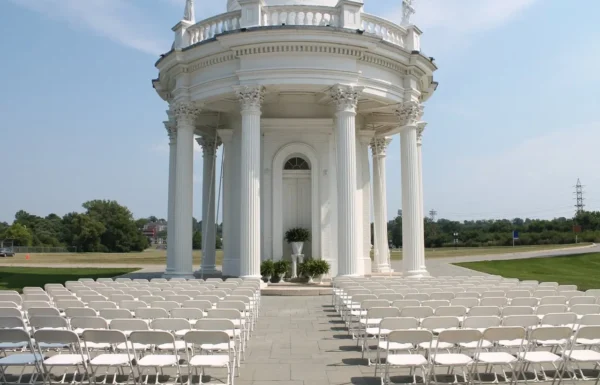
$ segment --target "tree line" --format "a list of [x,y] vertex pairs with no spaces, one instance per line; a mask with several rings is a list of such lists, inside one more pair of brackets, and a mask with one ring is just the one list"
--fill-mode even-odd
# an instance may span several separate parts
[[[155,216],[135,219],[129,209],[115,201],[107,200],[91,200],[82,205],[84,213],[72,212],[61,217],[54,213],[43,217],[31,214],[23,210],[18,210],[12,223],[0,222],[0,240],[9,240],[8,245],[22,246],[64,247],[79,252],[141,252],[150,246],[149,240],[142,232],[145,223],[160,221]],[[200,249],[202,242],[202,223],[193,218],[193,249]],[[221,238],[222,226],[217,226],[216,248],[221,248]],[[166,239],[167,235],[165,230],[156,236]]]
[[[514,245],[529,245],[568,244],[575,243],[576,235],[579,242],[600,242],[600,211],[582,211],[573,218],[567,218],[563,217],[545,220],[541,219],[524,219],[520,218],[491,220],[476,220],[454,221],[447,219],[440,219],[433,221],[429,218],[425,218],[424,223],[425,235],[424,239],[426,247],[454,247],[455,232],[459,247],[477,247],[510,246],[513,241],[513,231],[518,231],[518,237]],[[402,217],[399,216],[388,222],[388,231],[390,243],[396,247],[402,247]]]

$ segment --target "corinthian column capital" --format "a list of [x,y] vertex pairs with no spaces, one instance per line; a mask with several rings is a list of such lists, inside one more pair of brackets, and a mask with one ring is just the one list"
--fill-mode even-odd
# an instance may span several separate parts
[[336,111],[350,111],[355,112],[360,94],[362,93],[363,87],[357,87],[345,85],[337,85],[331,88],[330,93],[331,98],[336,107]]
[[202,147],[204,156],[214,156],[218,147],[222,144],[221,140],[217,137],[209,136],[203,136],[196,139],[198,144]]
[[264,100],[265,91],[263,86],[238,86],[233,88],[234,89],[239,100],[241,107],[241,111],[248,111],[261,112],[261,106]]
[[427,125],[427,123],[425,122],[419,122],[417,125],[417,145],[422,145],[422,139],[423,133]]
[[163,122],[169,138],[171,142],[175,141],[177,136],[176,123],[175,121],[172,121],[168,120],[170,121],[165,121]]
[[414,125],[418,123],[423,115],[424,106],[417,102],[413,101],[409,101],[401,104],[401,105],[396,111],[396,115],[398,116],[399,120],[401,126]]
[[387,146],[391,143],[392,139],[393,138],[385,137],[376,137],[371,141],[371,145],[373,156],[376,156],[385,157],[386,153]]
[[196,118],[200,111],[200,108],[195,104],[191,102],[183,101],[174,103],[171,107],[171,111],[177,122],[178,123],[182,123],[193,126]]

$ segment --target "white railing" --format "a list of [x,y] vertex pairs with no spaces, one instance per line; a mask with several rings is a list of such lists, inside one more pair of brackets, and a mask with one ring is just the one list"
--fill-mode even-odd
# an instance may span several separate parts
[[[342,27],[340,19],[341,9],[336,7],[297,5],[288,6],[270,6],[262,8],[261,26],[279,26],[284,24],[291,26],[321,26]],[[212,17],[195,24],[187,29],[189,36],[189,46],[212,38],[224,32],[240,29],[241,11],[237,10]],[[405,48],[406,29],[392,22],[376,16],[362,13],[361,18],[361,28],[367,33],[373,34],[389,42]]]
[[392,22],[373,15],[362,13],[361,17],[362,19],[362,28],[365,32],[377,35],[385,41],[404,47],[404,38],[406,35],[406,30],[402,27]]
[[190,36],[190,45],[198,43],[212,38],[216,35],[229,31],[240,29],[241,10],[238,10],[218,15],[200,22],[188,28],[188,32]]
[[293,25],[320,26],[339,27],[340,12],[339,8],[320,6],[289,5],[291,6],[271,6],[263,8],[262,26]]

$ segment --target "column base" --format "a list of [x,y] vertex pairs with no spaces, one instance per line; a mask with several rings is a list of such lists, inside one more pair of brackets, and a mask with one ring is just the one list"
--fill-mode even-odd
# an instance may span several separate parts
[[364,273],[363,275],[367,275],[368,274],[372,271],[372,261],[369,256],[369,258],[363,258],[361,261],[363,265],[364,271],[363,269]]
[[262,280],[262,276],[260,275],[243,275],[238,278],[246,279],[250,279],[248,278],[254,279],[258,279]]
[[212,265],[214,266],[210,266],[202,267],[193,274],[197,277],[216,276],[221,276],[222,272],[216,268],[216,266]]
[[170,271],[172,272],[166,272],[166,270],[162,277],[168,279],[174,278],[178,278],[195,279],[195,276],[191,273],[176,272]]
[[393,272],[393,269],[391,269],[390,265],[384,264],[378,266],[376,265],[373,266],[372,272],[377,273],[388,273]]
[[429,277],[430,275],[427,270],[423,269],[417,269],[419,270],[415,270],[405,271],[403,272],[403,276],[410,278],[414,278]]

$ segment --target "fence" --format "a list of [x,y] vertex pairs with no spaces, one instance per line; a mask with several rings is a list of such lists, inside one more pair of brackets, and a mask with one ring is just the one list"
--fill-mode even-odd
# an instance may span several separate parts
[[53,247],[39,246],[35,247],[21,246],[12,246],[12,251],[16,253],[68,253],[77,252],[76,247],[70,246],[72,247]]

